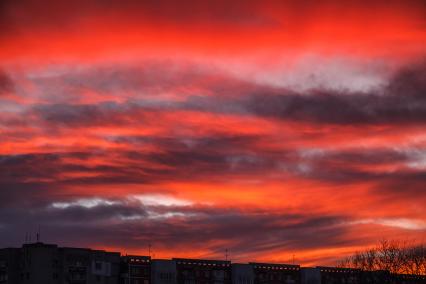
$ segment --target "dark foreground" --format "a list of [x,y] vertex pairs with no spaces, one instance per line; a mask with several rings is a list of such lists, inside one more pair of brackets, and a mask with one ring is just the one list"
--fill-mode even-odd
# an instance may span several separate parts
[[71,248],[37,242],[38,243],[25,244],[20,248],[8,248],[0,249],[0,284],[89,284],[93,283],[114,284],[374,284],[415,284],[426,283],[426,276],[392,274],[386,271],[362,271],[354,269],[327,267],[302,267],[298,265],[257,263],[231,263],[231,261],[215,260],[187,259],[176,258],[170,259],[153,259],[149,256],[123,256],[117,252],[110,252],[80,248]]

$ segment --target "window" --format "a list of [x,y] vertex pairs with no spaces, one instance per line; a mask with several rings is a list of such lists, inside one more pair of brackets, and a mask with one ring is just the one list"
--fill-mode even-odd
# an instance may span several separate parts
[[102,262],[95,262],[95,270],[102,270]]

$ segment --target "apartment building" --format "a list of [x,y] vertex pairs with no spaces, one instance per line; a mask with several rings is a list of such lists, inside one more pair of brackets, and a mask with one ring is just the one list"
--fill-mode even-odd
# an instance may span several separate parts
[[253,266],[255,278],[254,284],[300,284],[300,265],[281,264],[259,263],[248,263]]
[[0,284],[18,283],[20,279],[20,256],[21,250],[18,248],[5,248],[0,250]]
[[108,252],[100,250],[94,250],[83,248],[73,248],[59,247],[56,245],[37,242],[38,243],[25,244],[20,248],[10,248],[0,250],[0,283],[3,284],[72,284],[86,284],[90,283],[105,284],[117,284],[119,279],[120,265],[120,253]]
[[231,261],[210,260],[192,259],[175,258],[173,259],[176,263],[177,273],[177,284],[232,284],[231,273]]
[[152,260],[151,267],[151,283],[160,284],[177,284],[177,271],[176,262],[175,260],[159,259],[154,259],[156,260]]
[[151,257],[147,256],[126,255],[121,257],[121,283],[126,284],[151,284]]

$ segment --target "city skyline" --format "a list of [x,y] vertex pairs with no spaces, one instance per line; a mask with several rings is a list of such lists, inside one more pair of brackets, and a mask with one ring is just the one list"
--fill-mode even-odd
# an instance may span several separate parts
[[149,243],[158,257],[223,258],[226,252],[236,261],[291,263],[293,258],[302,265],[334,265],[339,259],[373,246],[381,239],[425,243],[426,231],[426,8],[424,1],[239,1],[171,1],[97,1],[6,0],[0,3],[0,247],[20,245],[28,233],[41,230],[43,242],[146,255]]

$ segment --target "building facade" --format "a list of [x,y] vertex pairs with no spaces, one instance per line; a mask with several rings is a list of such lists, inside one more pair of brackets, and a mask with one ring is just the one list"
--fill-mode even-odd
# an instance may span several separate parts
[[232,278],[232,283],[235,284],[254,284],[255,276],[253,265],[249,264],[243,264],[235,263],[237,264],[232,264],[232,272],[231,270]]
[[81,284],[91,283],[110,284],[118,282],[120,273],[120,254],[118,253],[107,252],[100,250],[95,250],[79,248],[59,248],[59,263],[61,267],[60,279],[60,283]]
[[300,284],[300,265],[279,264],[257,263],[249,263],[253,266],[255,277],[254,284]]
[[316,267],[320,270],[321,278],[321,283],[336,284],[356,284],[360,283],[361,271],[357,269],[344,268],[328,267]]
[[232,284],[231,275],[231,265],[230,261],[210,260],[189,259],[176,258],[172,259],[176,262],[177,274],[177,284]]
[[25,244],[19,249],[6,249],[0,250],[0,284],[85,284],[89,283],[110,284],[117,284],[119,280],[120,264],[120,254],[118,253],[80,248],[61,248],[56,245],[46,244],[39,242],[31,244]]
[[21,250],[17,248],[5,248],[0,250],[0,284],[17,283],[20,281],[20,268]]
[[305,267],[306,268],[301,268],[300,273],[301,280],[301,284],[321,284],[321,272],[319,268]]
[[176,261],[174,260],[157,259],[152,261],[151,266],[151,283],[162,284],[177,284],[177,272]]
[[151,284],[151,257],[145,256],[126,255],[121,258],[121,283],[126,284]]

